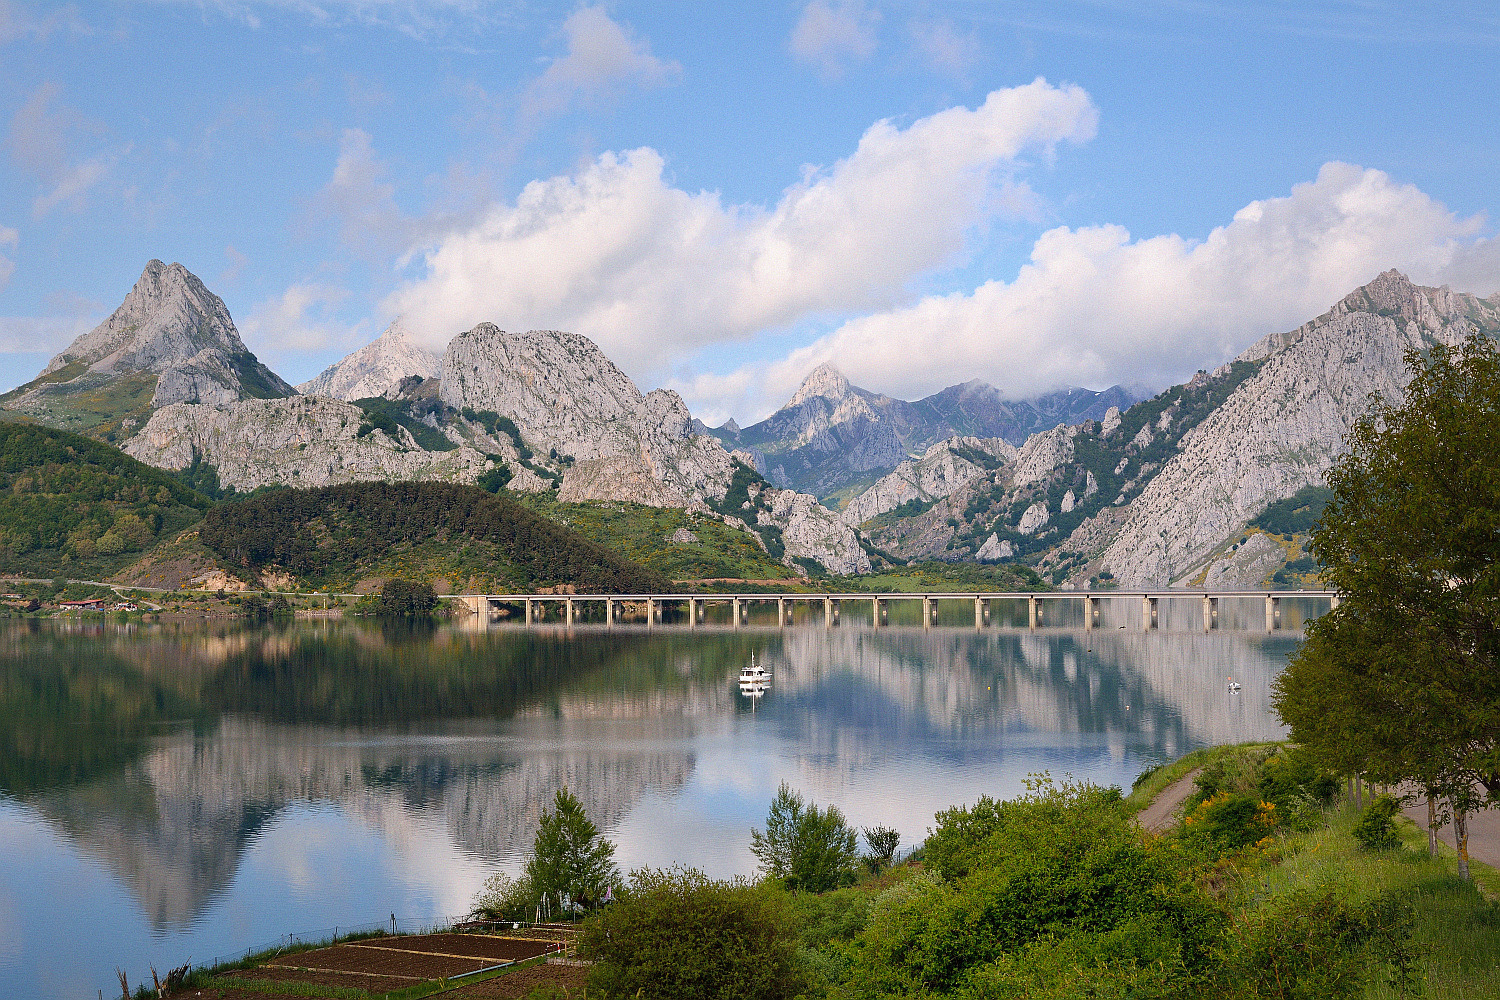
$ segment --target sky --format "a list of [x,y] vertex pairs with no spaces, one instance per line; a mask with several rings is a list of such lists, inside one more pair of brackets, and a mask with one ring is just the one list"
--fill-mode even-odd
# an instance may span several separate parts
[[774,0],[757,3],[529,2],[518,0],[111,0],[67,5],[0,0],[0,390],[28,381],[71,339],[107,317],[152,258],[183,263],[224,299],[248,347],[293,384],[377,337],[396,316],[434,349],[483,320],[511,330],[566,329],[590,336],[642,389],[675,388],[703,420],[752,422],[783,404],[812,367],[830,361],[859,386],[909,399],[978,378],[1019,399],[1067,385],[1158,389],[1224,362],[1265,334],[1297,327],[1385,269],[1486,296],[1499,292],[1500,12],[1492,3],[1253,0]]

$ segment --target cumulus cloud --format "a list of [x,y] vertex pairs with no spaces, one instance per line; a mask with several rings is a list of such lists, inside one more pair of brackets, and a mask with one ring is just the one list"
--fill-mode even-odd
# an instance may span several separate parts
[[314,282],[300,282],[292,284],[282,295],[258,302],[240,327],[248,346],[253,350],[273,353],[322,350],[332,347],[350,346],[358,342],[363,331],[362,324],[353,326],[340,322],[335,315],[335,309],[348,298],[348,291],[336,285]]
[[122,156],[119,152],[81,159],[72,158],[69,148],[69,133],[97,132],[98,128],[69,109],[52,107],[58,92],[56,84],[47,81],[37,88],[13,117],[5,143],[14,162],[41,182],[46,189],[33,200],[32,215],[38,219],[60,205],[68,205],[75,211],[82,210],[86,194],[106,176]]
[[810,0],[803,9],[789,40],[789,48],[799,60],[816,68],[825,78],[833,79],[842,75],[847,61],[868,59],[877,47],[876,29],[880,20],[879,12],[868,8],[858,0]]
[[529,84],[523,96],[523,111],[530,118],[561,110],[576,99],[597,98],[622,85],[652,87],[665,85],[681,77],[681,66],[674,61],[663,60],[652,54],[649,42],[614,20],[600,7],[584,7],[571,14],[561,26],[567,45],[566,53],[552,62],[544,72]]
[[632,372],[650,372],[711,341],[746,337],[818,314],[881,308],[894,303],[911,280],[954,259],[971,229],[1032,200],[1015,174],[1027,150],[1048,154],[1060,142],[1083,142],[1094,136],[1098,114],[1085,90],[1038,81],[991,93],[979,108],[953,107],[901,128],[885,120],[870,127],[850,156],[825,170],[809,168],[772,207],[726,204],[713,192],[688,193],[668,183],[661,155],[648,148],[602,156],[577,174],[531,182],[512,204],[497,204],[476,224],[447,234],[425,255],[425,274],[395,291],[384,303],[386,313],[399,314],[436,345],[484,320],[517,329],[552,327],[585,333]]
[[1333,162],[1285,196],[1251,202],[1200,242],[1173,235],[1135,239],[1119,225],[1053,229],[1041,235],[1014,281],[988,281],[972,291],[928,296],[912,305],[856,318],[768,368],[700,378],[679,388],[703,410],[731,399],[761,413],[785,399],[809,369],[831,361],[858,384],[908,399],[977,377],[1018,399],[1066,384],[1101,386],[1116,382],[1166,385],[1230,359],[1266,333],[1291,329],[1323,312],[1350,291],[1392,266],[1421,283],[1454,282],[1460,289],[1487,295],[1500,288],[1500,242],[1479,236],[1482,218],[1461,218],[1411,184],[1399,184],[1382,171]]
[[[13,251],[19,246],[19,233],[15,229],[0,225],[0,250]],[[14,271],[14,261],[6,256],[0,254],[0,290],[5,287]]]

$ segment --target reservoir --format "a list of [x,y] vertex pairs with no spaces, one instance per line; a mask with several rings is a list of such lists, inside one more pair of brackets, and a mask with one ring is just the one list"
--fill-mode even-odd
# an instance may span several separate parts
[[[818,619],[778,627],[774,608],[739,628],[717,625],[524,626],[480,619],[418,628],[339,618],[271,624],[0,621],[0,996],[76,997],[110,995],[117,966],[136,984],[191,958],[197,964],[298,935],[396,919],[409,926],[463,914],[489,874],[519,872],[542,807],[566,785],[613,842],[622,868],[686,864],[718,876],[754,873],[749,837],[783,781],[816,803],[837,805],[854,825],[896,827],[906,851],[921,841],[941,808],[1020,793],[1027,775],[1044,772],[1128,789],[1140,771],[1202,746],[1281,737],[1269,688],[1300,640],[1301,622],[1327,609],[1327,600],[1284,598],[1276,630],[1266,632],[1260,601],[1225,607],[1210,632],[1192,601],[1165,601],[1156,629],[1142,630],[1139,601],[1108,601],[1091,631],[1063,616],[1029,629],[1024,606],[976,630],[971,610],[923,629],[918,612],[878,629],[856,616],[827,628]],[[743,691],[736,678],[752,658],[772,675],[764,690]]]

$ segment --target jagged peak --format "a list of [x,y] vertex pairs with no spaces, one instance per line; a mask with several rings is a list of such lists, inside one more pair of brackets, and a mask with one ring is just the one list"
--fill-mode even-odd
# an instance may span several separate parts
[[850,392],[851,385],[847,378],[831,363],[825,362],[820,364],[807,375],[790,401],[787,406],[795,406],[813,397],[822,397],[835,400],[840,399]]

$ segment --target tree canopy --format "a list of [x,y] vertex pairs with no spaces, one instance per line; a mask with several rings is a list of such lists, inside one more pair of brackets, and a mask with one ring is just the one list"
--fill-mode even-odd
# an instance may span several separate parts
[[1491,803],[1500,798],[1500,567],[1500,354],[1490,339],[1477,335],[1457,346],[1435,345],[1428,355],[1408,354],[1412,377],[1403,402],[1373,401],[1371,411],[1349,434],[1349,452],[1327,475],[1332,496],[1310,545],[1341,600],[1335,609],[1308,626],[1306,641],[1276,683],[1274,705],[1296,740],[1345,773],[1363,773],[1387,784],[1410,780],[1453,800],[1459,825],[1477,785]]

